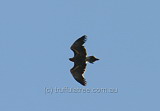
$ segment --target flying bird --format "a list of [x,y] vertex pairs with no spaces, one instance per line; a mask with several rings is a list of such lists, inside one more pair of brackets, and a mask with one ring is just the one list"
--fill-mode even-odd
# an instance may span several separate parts
[[74,42],[70,48],[74,53],[74,57],[73,58],[69,58],[70,61],[74,62],[74,65],[72,69],[70,69],[70,71],[75,80],[84,86],[86,86],[87,83],[84,77],[84,73],[86,69],[87,63],[88,62],[93,64],[95,61],[99,60],[99,59],[93,56],[87,56],[87,53],[85,47],[83,45],[86,41],[87,40],[87,36],[85,35],[81,37]]

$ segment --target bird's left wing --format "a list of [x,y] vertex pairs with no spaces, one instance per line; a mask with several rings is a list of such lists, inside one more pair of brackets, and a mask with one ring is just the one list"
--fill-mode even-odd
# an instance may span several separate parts
[[83,36],[78,39],[72,44],[71,49],[74,53],[74,55],[78,54],[86,56],[87,55],[85,47],[83,45],[86,41],[87,40],[87,36],[85,35]]

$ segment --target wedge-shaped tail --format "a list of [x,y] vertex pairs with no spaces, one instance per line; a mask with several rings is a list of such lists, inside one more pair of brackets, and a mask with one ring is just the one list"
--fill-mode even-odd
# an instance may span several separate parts
[[86,58],[86,62],[92,63],[92,65],[95,61],[99,60],[99,59],[93,56],[89,56]]

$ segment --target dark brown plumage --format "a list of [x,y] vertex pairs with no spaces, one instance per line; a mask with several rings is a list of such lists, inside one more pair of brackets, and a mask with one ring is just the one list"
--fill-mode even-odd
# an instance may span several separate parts
[[86,69],[86,64],[87,66],[86,62],[88,62],[92,63],[100,59],[95,58],[94,56],[90,56],[86,57],[87,55],[87,53],[85,47],[82,45],[86,42],[87,36],[85,35],[83,36],[78,39],[72,44],[71,49],[74,53],[74,57],[69,59],[70,61],[74,62],[74,66],[70,71],[72,74],[75,80],[81,84],[85,86],[87,82],[86,81],[84,77],[84,73]]

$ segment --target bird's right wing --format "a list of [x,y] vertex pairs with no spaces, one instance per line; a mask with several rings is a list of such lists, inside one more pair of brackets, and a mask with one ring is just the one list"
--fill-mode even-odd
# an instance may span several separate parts
[[86,68],[86,64],[78,65],[75,64],[74,66],[70,71],[72,74],[75,80],[81,84],[85,86],[87,82],[86,81],[84,77],[84,73]]

